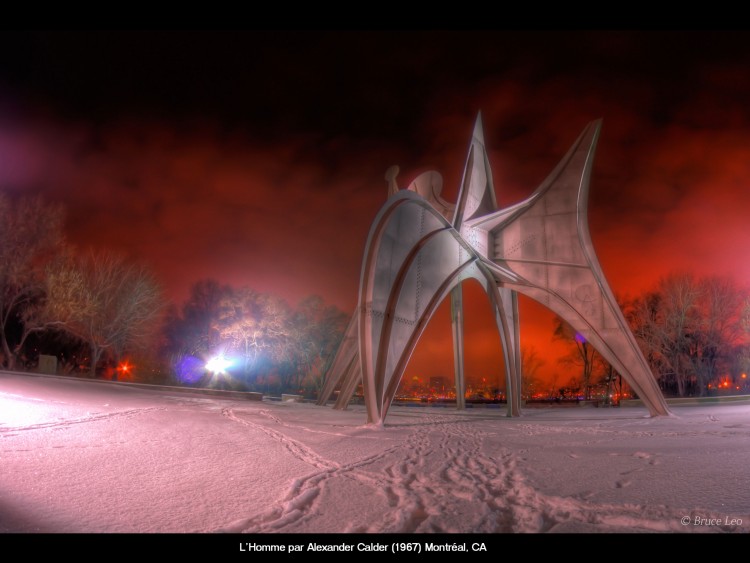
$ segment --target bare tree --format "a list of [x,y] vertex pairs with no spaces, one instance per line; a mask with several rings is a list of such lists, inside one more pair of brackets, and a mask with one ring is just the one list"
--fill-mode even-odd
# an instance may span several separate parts
[[680,396],[684,396],[690,383],[691,371],[688,359],[692,336],[698,323],[700,289],[694,277],[689,274],[672,274],[659,281],[655,291],[647,293],[634,301],[628,311],[628,317],[636,338],[650,363],[653,370],[660,378],[664,387],[674,386]]
[[183,343],[184,351],[192,355],[207,355],[214,352],[219,343],[220,339],[218,324],[226,305],[226,300],[232,296],[234,291],[229,285],[222,285],[215,280],[208,279],[197,282],[192,286],[190,296],[182,309],[182,315],[175,328],[177,333],[173,335],[174,339]]
[[49,205],[39,198],[28,198],[12,199],[0,192],[0,351],[3,357],[2,365],[12,368],[15,362],[15,352],[20,348],[16,345],[12,347],[9,341],[9,330],[12,322],[20,323],[27,314],[26,309],[36,303],[43,295],[45,263],[56,254],[62,243],[62,211],[60,207]]
[[303,300],[296,308],[293,325],[296,330],[295,344],[298,350],[299,366],[298,371],[299,377],[295,387],[300,388],[304,384],[306,389],[316,394],[321,391],[324,381],[324,375],[330,366],[347,324],[349,316],[334,306],[326,306],[321,296],[313,295]]
[[63,247],[60,255],[50,261],[45,268],[42,284],[34,298],[29,300],[19,314],[22,325],[21,336],[13,352],[17,358],[30,335],[49,330],[62,330],[85,315],[91,314],[92,303],[82,301],[80,296],[85,294],[85,277],[82,270],[76,266],[71,248]]
[[215,325],[220,341],[228,351],[232,351],[243,359],[243,370],[245,377],[249,376],[260,360],[265,365],[282,363],[289,354],[288,348],[289,342],[291,312],[287,303],[276,296],[260,293],[245,287],[227,293],[221,300]]
[[[617,404],[622,393],[622,377],[606,359],[598,353],[595,359],[595,366],[594,371],[601,374],[601,378],[598,385],[603,389],[603,396],[605,405]],[[614,400],[617,395],[617,400]]]
[[127,263],[121,258],[109,253],[91,254],[85,259],[69,262],[59,270],[58,275],[69,282],[62,296],[52,295],[52,299],[64,297],[66,310],[71,311],[66,321],[59,326],[88,344],[91,352],[90,373],[93,378],[103,353],[108,352],[115,361],[125,352],[146,347],[152,343],[163,304],[161,289],[151,274],[142,266]]
[[591,395],[592,377],[595,364],[595,359],[598,354],[594,348],[582,335],[578,333],[567,323],[561,318],[556,316],[553,336],[553,340],[559,340],[570,343],[574,345],[574,349],[568,356],[561,358],[561,362],[569,364],[576,365],[581,367],[581,385],[583,389],[585,398],[589,399]]
[[541,384],[538,378],[538,373],[540,369],[545,363],[539,356],[536,349],[532,346],[521,346],[521,353],[522,381],[522,394],[525,399],[530,399],[541,386]]
[[699,284],[700,299],[698,324],[690,335],[691,344],[688,358],[697,377],[700,396],[705,395],[709,384],[723,371],[728,372],[732,359],[733,349],[743,335],[742,324],[742,311],[746,297],[733,282],[727,278],[709,277],[701,280]]
[[[167,350],[173,355],[177,365],[187,356],[200,356],[206,361],[210,355],[222,352],[233,359],[233,365],[227,371],[233,376],[218,379],[213,384],[259,388],[263,378],[267,388],[271,377],[277,380],[279,389],[285,391],[296,391],[304,386],[312,392],[320,385],[320,378],[339,341],[348,317],[335,307],[326,305],[320,297],[312,296],[305,299],[294,309],[286,301],[272,294],[258,292],[248,287],[236,288],[205,280],[195,285],[181,315],[175,310],[169,312],[166,327]],[[195,381],[200,379],[191,371],[190,378]]]
[[304,327],[300,324],[298,316],[285,301],[270,295],[266,307],[267,313],[272,320],[273,334],[278,336],[272,347],[272,353],[275,371],[279,378],[281,391],[297,392],[305,360],[304,351],[305,344],[304,339]]
[[747,309],[747,292],[726,278],[714,277],[698,279],[689,274],[673,274],[660,280],[655,290],[648,293],[631,303],[627,315],[637,339],[653,369],[659,375],[663,388],[673,387],[681,397],[696,391],[702,396],[706,393],[709,383],[717,377],[722,369],[730,370],[737,347],[748,333],[743,327]]

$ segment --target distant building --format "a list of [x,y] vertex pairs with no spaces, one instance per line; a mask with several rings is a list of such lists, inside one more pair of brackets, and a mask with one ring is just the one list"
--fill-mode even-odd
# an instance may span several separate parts
[[441,376],[434,376],[430,378],[430,388],[439,391],[445,391],[446,382],[445,377]]

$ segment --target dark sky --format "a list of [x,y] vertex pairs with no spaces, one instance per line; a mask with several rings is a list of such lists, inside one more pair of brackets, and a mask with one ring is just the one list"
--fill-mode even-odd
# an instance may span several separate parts
[[[151,265],[176,303],[182,302],[191,284],[204,277],[281,294],[292,302],[314,292],[350,312],[355,307],[362,253],[369,226],[386,196],[385,169],[400,164],[399,185],[406,186],[422,170],[437,169],[445,176],[446,195],[455,197],[475,116],[481,109],[499,203],[512,204],[532,193],[591,119],[605,119],[593,171],[589,217],[594,245],[615,293],[635,295],[674,270],[727,275],[744,284],[750,272],[748,214],[750,204],[750,34],[743,32],[487,32],[362,32],[104,33],[3,33],[0,37],[0,190],[41,195],[67,206],[69,240],[82,248],[107,246]],[[497,373],[496,337],[480,291],[468,288],[470,371]],[[444,371],[449,330],[446,320],[429,330],[414,359],[426,374]],[[524,339],[544,354],[550,346],[551,320],[526,303]],[[551,374],[559,368],[552,358],[545,369]]]

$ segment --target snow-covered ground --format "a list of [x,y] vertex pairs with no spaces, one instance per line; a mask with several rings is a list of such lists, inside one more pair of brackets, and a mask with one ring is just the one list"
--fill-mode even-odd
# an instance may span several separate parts
[[641,409],[527,409],[523,418],[509,419],[500,410],[478,409],[461,412],[446,408],[392,408],[385,428],[368,428],[362,406],[343,412],[306,404],[242,401],[89,382],[0,373],[0,531],[79,532],[557,532],[624,531],[689,532],[750,531],[750,405],[674,408],[676,417],[652,419]]

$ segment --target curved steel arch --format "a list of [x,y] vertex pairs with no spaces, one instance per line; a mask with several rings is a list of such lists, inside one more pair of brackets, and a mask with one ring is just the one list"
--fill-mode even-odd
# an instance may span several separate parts
[[[360,363],[369,422],[379,423],[384,420],[405,368],[421,335],[434,312],[446,296],[463,281],[470,278],[477,279],[488,294],[495,310],[497,324],[504,344],[503,349],[508,350],[512,341],[512,325],[502,313],[502,299],[493,276],[481,263],[481,258],[440,213],[421,197],[408,191],[403,191],[391,197],[374,222],[367,245],[368,251],[363,265],[358,309]],[[515,361],[507,360],[506,375],[509,390],[516,387]],[[514,414],[518,414],[518,401],[510,401]]]
[[505,360],[509,416],[520,415],[520,359],[516,292],[523,293],[558,314],[594,346],[628,382],[655,416],[670,413],[654,378],[606,282],[593,249],[586,216],[590,173],[601,122],[591,122],[551,174],[526,201],[498,211],[491,172],[484,144],[481,119],[477,117],[457,204],[453,206],[440,197],[442,180],[437,173],[423,174],[405,190],[392,195],[377,215],[369,233],[361,275],[359,304],[333,365],[319,403],[324,404],[340,380],[343,384],[336,408],[344,408],[361,378],[370,423],[383,423],[407,363],[422,332],[440,302],[451,293],[457,396],[463,389],[461,280],[476,278],[489,295],[502,341]]

